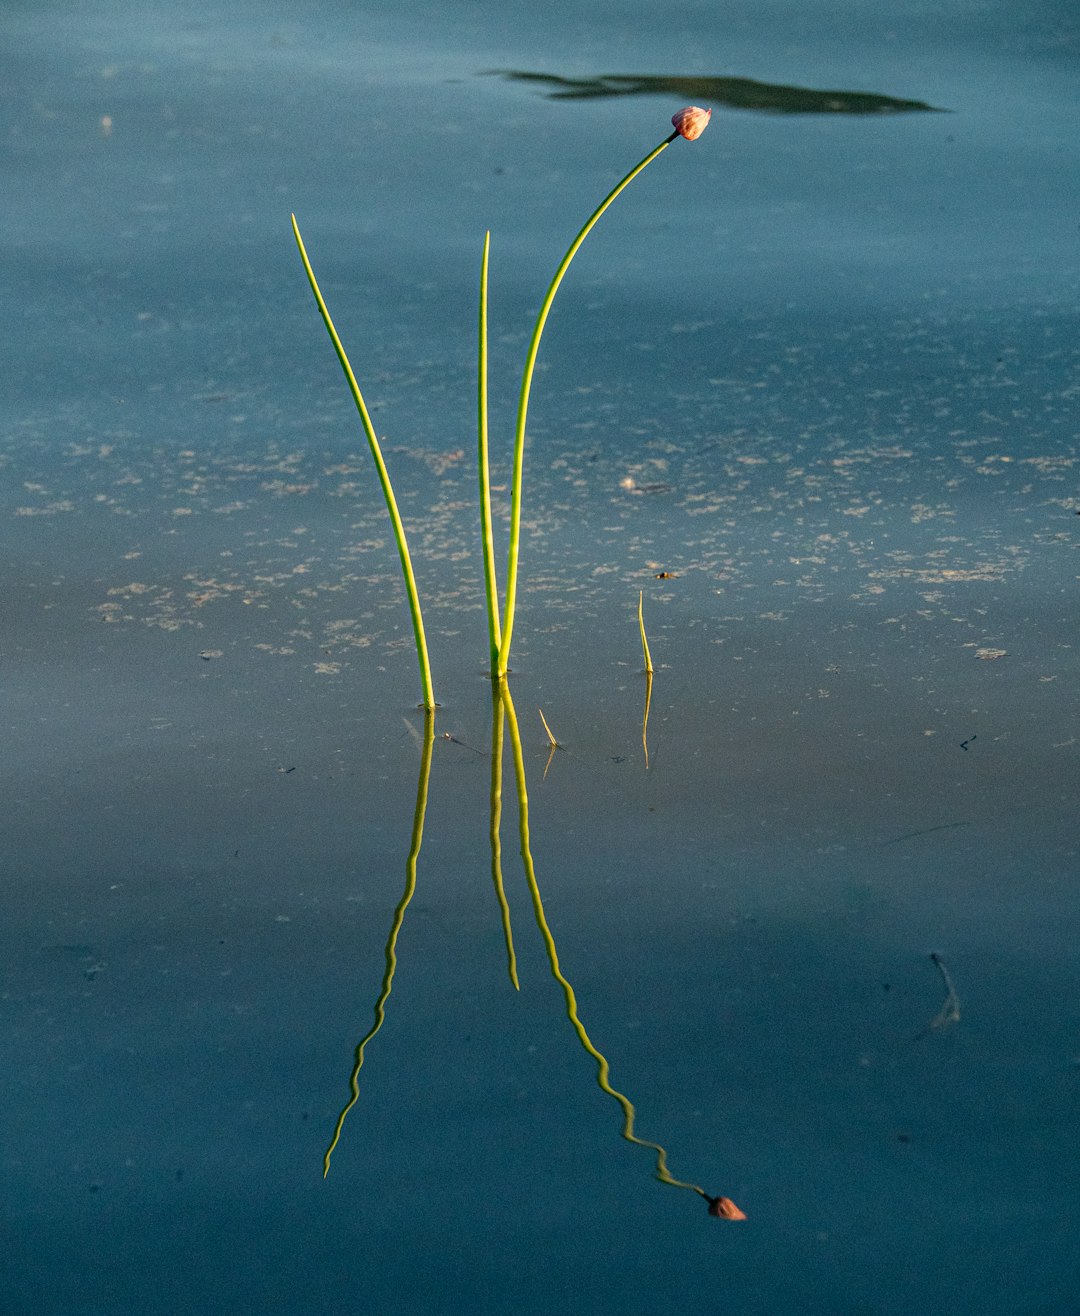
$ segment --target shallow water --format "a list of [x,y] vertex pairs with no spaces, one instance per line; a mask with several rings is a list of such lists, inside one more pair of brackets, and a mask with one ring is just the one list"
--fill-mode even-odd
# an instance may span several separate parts
[[[6,16],[2,286],[10,330],[0,369],[0,508],[5,690],[2,1165],[11,1312],[333,1311],[650,1312],[719,1303],[736,1312],[1071,1312],[1080,1306],[1077,951],[1077,289],[1074,103],[1080,25],[1071,7],[952,3],[859,17],[836,4],[681,6],[677,15],[574,2],[533,11],[234,6],[229,11],[13,6]],[[536,883],[521,862],[511,743],[502,750],[502,873],[521,990],[512,988],[490,846],[493,738],[472,470],[475,289],[483,229],[492,229],[492,419],[501,553],[516,379],[539,298],[564,246],[607,186],[665,134],[674,103],[647,79],[776,88],[777,113],[718,106],[701,141],[675,144],[618,201],[577,257],[545,334],[530,420],[521,590],[513,660]],[[366,392],[411,532],[439,699],[414,891],[409,889],[424,719],[396,558],[366,450],[290,240],[293,210]],[[736,1201],[747,1223],[711,1219],[699,1194],[655,1181],[655,1150],[620,1140],[627,1110],[602,1086],[551,967],[553,946],[581,1028],[675,1177]],[[397,908],[396,971],[326,1178],[322,1164],[379,1000]],[[644,744],[638,590],[656,666]],[[848,113],[855,93],[932,105],[933,110]],[[839,94],[836,110],[792,114],[792,90]],[[572,99],[565,82],[626,92]],[[539,707],[564,748],[550,753]]]

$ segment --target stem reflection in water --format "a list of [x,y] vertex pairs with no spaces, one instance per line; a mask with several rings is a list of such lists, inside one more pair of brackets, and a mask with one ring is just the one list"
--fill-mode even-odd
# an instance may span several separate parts
[[421,761],[409,852],[406,863],[406,880],[404,892],[396,908],[385,950],[385,969],[380,992],[374,1007],[374,1021],[370,1029],[357,1045],[349,1083],[351,1096],[339,1115],[331,1142],[324,1156],[324,1179],[329,1171],[331,1157],[339,1141],[345,1120],[359,1097],[359,1076],[364,1060],[366,1046],[380,1030],[385,1018],[385,1007],[391,992],[397,964],[396,946],[407,908],[415,891],[418,858],[422,842],[434,741],[434,709],[425,710]]
[[646,683],[645,688],[645,698],[642,728],[642,740],[644,756],[644,764],[647,771],[649,768],[649,753],[647,735],[648,723],[651,703],[653,679],[653,673],[650,669],[645,674]]
[[498,683],[492,683],[492,732],[490,817],[489,837],[491,850],[491,872],[501,916],[507,953],[509,977],[515,990],[520,990],[512,933],[510,909],[505,894],[501,862],[502,768],[505,717]]
[[[744,1213],[726,1196],[711,1197],[701,1186],[673,1177],[667,1166],[667,1151],[659,1144],[640,1137],[634,1132],[635,1110],[629,1098],[611,1085],[609,1062],[592,1041],[580,1017],[575,991],[561,969],[555,941],[546,917],[531,851],[528,796],[520,730],[508,684],[501,681],[493,685],[490,817],[491,874],[502,919],[510,980],[516,990],[519,986],[509,907],[504,890],[501,856],[502,764],[506,726],[509,730],[518,802],[520,850],[534,914],[546,949],[551,971],[563,991],[567,1016],[583,1048],[596,1063],[598,1087],[617,1102],[623,1114],[622,1138],[656,1153],[655,1177],[665,1184],[693,1192],[707,1201],[710,1215],[733,1220],[746,1219]],[[358,1099],[360,1073],[368,1044],[382,1027],[397,965],[397,942],[408,906],[415,892],[418,860],[423,835],[434,740],[434,712],[425,713],[423,745],[404,891],[396,908],[385,949],[385,968],[380,991],[375,1003],[373,1025],[357,1045],[349,1081],[350,1096],[340,1114],[324,1160],[324,1177],[329,1173],[331,1157],[340,1139],[345,1121]],[[644,738],[651,680],[647,692]]]
[[536,921],[545,945],[552,973],[563,990],[567,1015],[583,1047],[596,1063],[598,1086],[619,1104],[624,1116],[622,1138],[634,1144],[656,1152],[656,1178],[668,1185],[692,1191],[706,1200],[711,1215],[734,1220],[746,1219],[745,1214],[727,1197],[712,1197],[699,1185],[675,1178],[668,1169],[666,1149],[656,1143],[639,1137],[634,1133],[635,1109],[629,1098],[610,1085],[610,1064],[591,1040],[579,1015],[576,994],[561,968],[555,941],[546,918],[531,851],[527,788],[520,732],[508,683],[502,682],[499,688],[507,718],[514,761],[519,807],[519,830],[521,854]]

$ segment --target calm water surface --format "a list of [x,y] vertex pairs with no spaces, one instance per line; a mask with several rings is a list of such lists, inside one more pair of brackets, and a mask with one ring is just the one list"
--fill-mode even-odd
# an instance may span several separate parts
[[[11,5],[4,14],[0,514],[5,715],[2,1123],[5,1313],[422,1312],[1070,1313],[1080,1311],[1077,845],[1078,224],[1075,122],[1080,20],[1068,4],[722,4],[655,7],[565,2],[513,15],[496,6],[142,6]],[[473,339],[480,242],[492,230],[492,418],[499,547],[503,552],[516,379],[540,296],[565,245],[608,186],[667,133],[670,113],[690,100],[716,107],[702,141],[674,144],[606,215],[568,276],[545,337],[531,411],[512,723],[491,707],[474,506]],[[366,392],[412,538],[441,708],[427,742],[395,553],[361,436],[290,241],[293,210]],[[635,614],[640,589],[657,671],[647,700]],[[514,728],[519,733],[531,840],[523,863]],[[749,1220],[710,1219],[703,1195],[731,1197]],[[654,1178],[658,1146],[680,1188]]]

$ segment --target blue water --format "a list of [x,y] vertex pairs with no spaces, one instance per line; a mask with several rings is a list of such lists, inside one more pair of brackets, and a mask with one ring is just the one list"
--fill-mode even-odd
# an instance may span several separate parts
[[[0,374],[0,515],[5,709],[0,1127],[5,1312],[664,1312],[712,1305],[744,1313],[1080,1312],[1077,843],[1078,229],[1075,119],[1080,17],[1070,5],[689,4],[674,10],[567,2],[538,9],[342,6],[8,5],[4,18],[0,284],[8,323]],[[775,113],[718,103],[700,142],[675,142],[606,214],[568,274],[544,339],[529,428],[521,591],[512,665],[528,785],[534,892],[521,862],[510,744],[503,753],[502,866],[522,989],[511,987],[489,843],[493,730],[474,505],[474,319],[481,239],[491,229],[492,443],[501,554],[517,376],[540,296],[566,244],[607,188],[660,139],[688,95],[556,96],[556,81],[629,77],[752,80],[775,90]],[[402,913],[392,990],[325,1180],[322,1166],[379,993],[414,829],[423,718],[396,557],[361,435],[291,242],[294,211],[383,439],[415,554],[440,704],[415,886]],[[598,1085],[533,913],[538,894],[582,1028],[676,1178],[736,1201],[747,1222],[710,1219],[701,1195],[655,1181],[655,1151],[620,1140],[626,1110]],[[930,111],[791,113],[791,88],[924,102]],[[644,745],[638,590],[656,667]],[[550,754],[538,707],[564,748]]]

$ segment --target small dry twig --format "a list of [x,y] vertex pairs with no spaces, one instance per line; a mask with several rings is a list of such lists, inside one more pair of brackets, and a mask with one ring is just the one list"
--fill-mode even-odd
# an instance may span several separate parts
[[561,749],[565,748],[556,740],[541,709],[538,708],[538,712],[546,733],[548,737],[549,743],[552,749]]
[[950,975],[942,959],[936,952],[931,952],[930,958],[937,968],[946,989],[946,998],[940,1010],[927,1027],[923,1029],[912,1038],[912,1042],[918,1041],[932,1033],[942,1031],[959,1021],[961,1016],[960,1002]]

